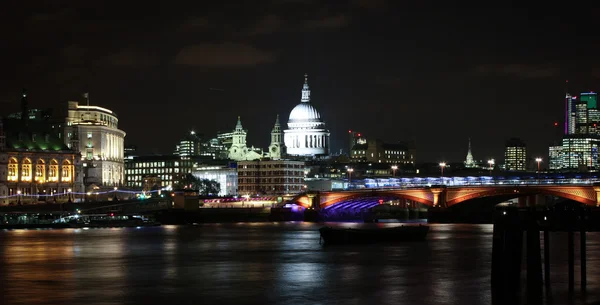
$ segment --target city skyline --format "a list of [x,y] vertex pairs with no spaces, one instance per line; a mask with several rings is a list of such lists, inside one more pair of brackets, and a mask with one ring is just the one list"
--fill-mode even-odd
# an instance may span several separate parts
[[[476,160],[502,159],[504,142],[511,137],[521,138],[527,145],[530,157],[547,157],[549,144],[561,135],[553,129],[553,122],[564,123],[564,80],[569,78],[569,91],[573,94],[597,89],[598,75],[590,47],[581,50],[557,41],[570,41],[566,28],[577,27],[579,41],[591,34],[586,11],[576,11],[579,17],[568,24],[547,17],[530,24],[525,10],[495,10],[491,12],[464,10],[448,13],[400,7],[388,1],[353,1],[326,6],[313,1],[288,1],[281,3],[216,7],[190,7],[160,11],[156,8],[121,5],[117,11],[109,4],[72,3],[69,7],[30,7],[26,4],[16,4],[15,13],[4,21],[23,26],[24,32],[6,34],[9,55],[17,59],[8,63],[7,70],[16,74],[0,86],[0,99],[8,114],[19,110],[18,96],[22,87],[29,88],[32,107],[45,108],[51,104],[59,114],[68,100],[81,100],[82,92],[90,92],[91,103],[113,109],[122,120],[122,127],[128,134],[125,142],[148,152],[171,153],[175,143],[170,141],[154,142],[155,138],[179,137],[191,128],[208,136],[220,131],[233,129],[236,117],[240,114],[249,133],[248,142],[267,148],[273,118],[278,114],[283,118],[298,103],[302,74],[310,74],[313,101],[327,123],[332,135],[332,153],[345,148],[347,130],[351,129],[390,142],[415,139],[419,153],[418,162],[435,161],[459,162],[466,158],[468,137],[472,142],[473,155]],[[216,19],[230,21],[228,26],[215,27]],[[152,132],[138,118],[157,128]],[[537,12],[542,16],[554,16],[556,12]],[[243,12],[252,17],[236,18]]]

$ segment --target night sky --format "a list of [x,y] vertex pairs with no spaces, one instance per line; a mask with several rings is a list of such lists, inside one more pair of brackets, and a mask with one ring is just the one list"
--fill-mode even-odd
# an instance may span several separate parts
[[388,141],[416,140],[419,161],[461,161],[465,159],[468,137],[472,138],[473,152],[475,159],[502,158],[504,141],[510,137],[520,137],[527,143],[530,156],[547,158],[547,146],[561,134],[552,124],[563,121],[565,80],[569,80],[569,91],[600,90],[600,64],[598,36],[598,11],[591,8],[570,9],[561,7],[552,12],[543,6],[526,9],[413,7],[394,3],[402,1],[330,1],[336,5],[324,5],[325,1],[294,0],[266,1],[205,1],[165,2],[159,6],[151,2],[125,1],[12,1],[1,15],[2,63],[0,89],[1,115],[19,111],[20,88],[29,88],[30,107],[53,107],[62,116],[68,100],[81,100],[81,93],[90,92],[91,104],[110,108],[119,115],[121,128],[127,132],[126,144],[136,145],[145,153],[170,153],[180,136],[192,129],[211,137],[219,130],[233,130],[238,114],[249,133],[248,144],[266,148],[270,140],[269,133],[278,113],[286,123],[290,111],[300,101],[303,73],[308,73],[313,105],[319,110],[331,132],[333,150],[346,149],[348,128]]

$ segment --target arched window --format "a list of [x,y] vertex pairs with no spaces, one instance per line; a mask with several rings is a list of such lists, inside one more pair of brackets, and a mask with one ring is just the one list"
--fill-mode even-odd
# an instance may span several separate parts
[[8,169],[8,173],[7,180],[10,181],[17,181],[18,179],[18,162],[16,158],[10,158],[9,160]]
[[45,161],[41,159],[38,159],[35,170],[35,181],[39,183],[42,183],[46,181],[46,170]]
[[64,182],[71,182],[71,174],[72,166],[69,160],[64,160],[62,164],[61,181]]
[[32,180],[32,163],[30,159],[26,158],[24,159],[23,159],[21,167],[21,181],[26,182],[31,182]]
[[58,175],[59,171],[58,166],[58,162],[54,159],[53,158],[50,162],[50,164],[48,172],[48,181],[51,182],[57,182],[58,180]]

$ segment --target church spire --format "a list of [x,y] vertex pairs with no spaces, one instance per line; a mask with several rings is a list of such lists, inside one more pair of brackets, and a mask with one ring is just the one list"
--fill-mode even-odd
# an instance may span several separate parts
[[464,163],[466,168],[472,168],[476,166],[474,159],[472,155],[471,146],[471,141],[469,137],[468,142],[468,150],[465,162]]
[[308,78],[308,75],[306,73],[304,74],[305,80],[302,91],[302,97],[301,101],[306,103],[310,102],[310,91],[307,78]]
[[236,126],[236,128],[234,129],[239,130],[243,130],[242,124],[241,123],[241,119],[239,115],[238,118]]
[[279,127],[280,126],[279,115],[278,113],[276,116],[276,118],[275,127]]

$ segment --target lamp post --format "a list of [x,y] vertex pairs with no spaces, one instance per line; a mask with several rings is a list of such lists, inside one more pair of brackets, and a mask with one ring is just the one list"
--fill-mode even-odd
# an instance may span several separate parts
[[118,198],[117,193],[118,187],[114,187],[114,196],[113,200],[116,201],[118,201]]
[[492,171],[495,163],[494,159],[490,159],[489,161],[488,159],[489,168],[490,176],[492,176]]
[[18,200],[17,204],[20,205],[21,205],[21,190],[18,190],[17,193]]
[[440,162],[439,164],[441,171],[442,185],[444,181],[443,182],[444,174],[444,168],[446,167],[446,163],[444,162]]
[[68,203],[72,203],[71,195],[72,189],[69,188],[67,191],[68,197]]
[[396,171],[398,168],[398,166],[396,165],[392,165],[391,168],[393,172],[393,176],[395,177]]
[[348,188],[352,187],[351,186],[351,177],[353,171],[355,171],[351,168],[349,168],[347,169],[348,177]]
[[540,163],[542,162],[542,158],[539,157],[534,160],[537,162],[537,168],[538,184],[540,181],[539,182],[540,178]]

